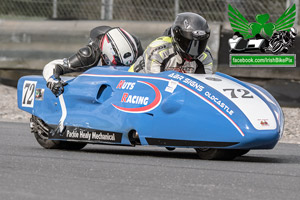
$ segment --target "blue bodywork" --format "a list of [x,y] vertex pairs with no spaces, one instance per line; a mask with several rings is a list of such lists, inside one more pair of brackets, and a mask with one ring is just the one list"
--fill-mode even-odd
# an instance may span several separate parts
[[[79,136],[67,137],[66,132],[58,137],[51,138],[72,141],[81,140],[92,143],[104,143],[124,145],[132,145],[128,135],[132,130],[137,131],[141,145],[152,145],[168,147],[203,148],[252,149],[270,149],[274,147],[282,135],[284,120],[282,110],[274,98],[265,90],[259,86],[242,82],[227,75],[220,73],[207,78],[208,75],[204,75],[208,81],[225,81],[243,87],[249,94],[258,96],[270,111],[275,119],[273,128],[260,130],[254,127],[248,116],[229,98],[213,87],[192,76],[173,71],[168,71],[157,74],[146,74],[127,72],[128,67],[94,67],[75,78],[69,77],[62,77],[68,83],[62,96],[65,103],[66,116],[63,121],[63,125],[68,128],[72,126],[72,131],[78,127],[82,131],[86,130],[85,133],[92,134],[93,130],[119,134],[121,138],[117,141],[84,139]],[[42,76],[25,76],[18,81],[18,107],[23,110],[36,116],[51,126],[57,126],[62,118],[63,108],[58,98],[46,87],[46,83]],[[270,126],[266,120],[261,120],[261,125]],[[241,100],[241,104],[245,109],[247,108]],[[238,98],[232,92],[233,98]]]

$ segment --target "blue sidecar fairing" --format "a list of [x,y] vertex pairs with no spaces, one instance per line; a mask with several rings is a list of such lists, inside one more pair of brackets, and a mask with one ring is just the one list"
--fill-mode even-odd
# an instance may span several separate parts
[[41,119],[48,125],[61,128],[61,133],[56,132],[49,136],[49,140],[78,141],[92,143],[103,143],[125,145],[132,145],[132,140],[129,133],[136,131],[141,145],[153,145],[167,147],[207,148],[244,149],[270,149],[274,147],[282,135],[284,122],[282,110],[274,98],[264,89],[256,85],[243,82],[222,73],[210,74],[184,74],[172,71],[168,71],[157,74],[146,74],[127,72],[128,67],[96,67],[89,70],[75,78],[62,77],[68,83],[63,94],[57,99],[46,86],[46,83],[42,76],[26,76],[21,78],[18,83],[18,104],[19,108]]

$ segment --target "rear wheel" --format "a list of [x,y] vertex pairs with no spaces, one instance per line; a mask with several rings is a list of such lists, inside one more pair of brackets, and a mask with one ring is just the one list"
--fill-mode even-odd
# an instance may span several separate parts
[[207,160],[232,160],[237,157],[240,156],[241,156],[249,152],[249,150],[235,149],[222,149],[204,148],[197,148],[195,149],[200,159]]
[[34,135],[38,143],[43,147],[47,149],[58,149],[75,150],[79,150],[85,147],[86,145],[86,143],[76,142],[60,141],[54,140],[49,140],[48,137],[50,132],[52,128],[49,126],[42,120],[35,116],[32,116],[32,117],[30,120],[31,131]]

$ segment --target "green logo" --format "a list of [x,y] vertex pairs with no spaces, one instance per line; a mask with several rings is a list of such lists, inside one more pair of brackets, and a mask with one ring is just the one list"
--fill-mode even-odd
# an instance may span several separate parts
[[296,13],[296,8],[295,4],[294,4],[287,9],[286,10],[279,18],[276,22],[277,23],[268,23],[270,17],[268,13],[263,14],[259,14],[255,16],[256,22],[250,23],[244,17],[237,9],[233,8],[229,3],[228,8],[228,14],[230,23],[232,28],[234,32],[239,32],[242,36],[243,34],[244,39],[254,38],[257,34],[259,34],[263,37],[268,38],[272,37],[274,31],[289,31],[293,26],[295,21]]

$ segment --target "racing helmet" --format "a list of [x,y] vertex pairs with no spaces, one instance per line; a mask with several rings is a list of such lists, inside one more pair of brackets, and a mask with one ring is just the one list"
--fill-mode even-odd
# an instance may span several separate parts
[[204,51],[206,47],[208,39],[210,35],[210,30],[208,26],[207,21],[201,16],[195,13],[189,12],[185,12],[177,15],[177,16],[171,28],[171,34],[173,41],[173,45],[176,52],[184,59],[189,61],[195,59],[201,55]]
[[106,65],[130,65],[136,60],[138,53],[138,49],[134,37],[124,30],[120,28],[113,28],[108,31],[105,34],[102,39],[100,43],[100,48],[102,52],[102,58]]
[[297,29],[293,27],[292,27],[289,32],[290,36],[290,38],[295,39],[295,38],[297,34]]

